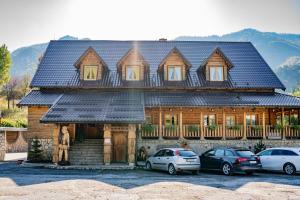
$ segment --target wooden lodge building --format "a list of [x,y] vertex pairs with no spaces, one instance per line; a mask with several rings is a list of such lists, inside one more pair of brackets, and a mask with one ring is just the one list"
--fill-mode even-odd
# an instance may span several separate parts
[[300,98],[280,93],[285,87],[255,48],[250,42],[169,41],[115,41],[79,40],[77,41],[51,41],[40,63],[31,83],[32,91],[22,99],[18,106],[28,106],[28,141],[36,137],[41,141],[46,159],[58,162],[58,139],[61,125],[67,125],[71,139],[70,158],[71,164],[99,164],[124,163],[134,165],[142,147],[147,153],[151,154],[161,147],[178,145],[184,140],[197,154],[213,146],[220,145],[234,146],[239,145],[251,147],[260,140],[271,146],[300,146]]

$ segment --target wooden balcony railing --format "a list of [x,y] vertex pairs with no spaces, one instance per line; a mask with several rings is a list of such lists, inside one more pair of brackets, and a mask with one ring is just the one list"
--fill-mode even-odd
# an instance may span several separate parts
[[208,126],[204,127],[204,138],[211,139],[218,139],[222,138],[222,126],[220,125],[214,125],[212,126]]
[[263,126],[261,125],[251,125],[253,126],[248,125],[246,128],[246,137],[250,139],[259,139],[263,138]]
[[269,139],[282,139],[284,128],[280,126],[266,125],[266,138]]
[[183,136],[184,138],[195,139],[200,138],[201,132],[200,127],[199,125],[195,125],[192,124],[188,125],[183,125]]
[[226,126],[225,129],[225,138],[228,139],[241,139],[243,136],[243,126],[241,125],[236,125],[234,126]]
[[285,126],[283,130],[284,130],[284,132],[286,139],[300,139],[300,125],[292,125],[288,126]]
[[176,125],[168,126],[163,125],[162,128],[162,137],[164,138],[171,139],[175,139],[180,137],[180,126]]
[[141,137],[144,139],[158,138],[159,136],[159,127],[158,125],[146,124],[147,125],[142,125],[141,130]]

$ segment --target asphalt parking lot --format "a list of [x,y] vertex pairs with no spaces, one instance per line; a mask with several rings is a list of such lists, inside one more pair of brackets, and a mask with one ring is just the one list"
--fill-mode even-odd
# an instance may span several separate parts
[[[24,200],[33,194],[28,192],[36,188],[37,192],[36,195],[43,191],[42,187],[49,188],[47,187],[55,188],[55,185],[62,184],[53,194],[59,193],[60,189],[74,184],[81,189],[87,187],[98,188],[104,188],[103,184],[109,188],[114,188],[118,190],[122,190],[125,194],[138,195],[138,192],[131,193],[137,189],[145,191],[143,193],[151,192],[151,187],[157,187],[156,192],[160,189],[168,190],[172,190],[176,187],[182,188],[186,187],[192,191],[195,189],[197,195],[202,195],[201,191],[214,190],[217,192],[234,192],[235,195],[239,195],[238,191],[248,192],[256,190],[260,197],[259,192],[266,192],[268,187],[273,191],[275,187],[279,187],[285,192],[281,193],[285,195],[282,199],[290,198],[291,199],[300,199],[300,175],[288,176],[284,174],[274,173],[256,173],[250,176],[242,175],[238,175],[226,176],[219,174],[208,172],[200,172],[198,176],[187,173],[183,173],[178,175],[172,176],[165,172],[155,171],[148,171],[141,169],[131,170],[113,171],[107,170],[103,171],[95,170],[64,170],[37,168],[25,168],[20,166],[13,162],[0,163],[0,198],[7,199],[12,198],[23,199],[21,193],[24,192]],[[256,199],[256,195],[250,194],[250,199]],[[178,190],[183,194],[186,190]],[[275,193],[270,192],[269,198]],[[22,188],[26,187],[27,194]],[[14,194],[18,190],[20,193]],[[180,196],[174,196],[175,199]],[[73,196],[69,199],[76,198]],[[250,187],[253,189],[246,189]]]

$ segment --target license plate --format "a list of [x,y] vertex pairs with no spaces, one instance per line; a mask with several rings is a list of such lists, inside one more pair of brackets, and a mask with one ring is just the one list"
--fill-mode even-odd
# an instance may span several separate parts
[[187,162],[193,162],[195,160],[193,159],[186,159]]
[[256,161],[250,161],[250,164],[256,164]]

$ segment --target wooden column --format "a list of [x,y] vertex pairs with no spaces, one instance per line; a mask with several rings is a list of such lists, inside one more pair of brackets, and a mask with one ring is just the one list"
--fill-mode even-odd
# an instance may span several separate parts
[[[281,112],[282,112],[282,116],[281,116],[281,123],[283,127],[285,126],[285,123],[284,123],[284,108],[282,107],[282,111]],[[284,130],[282,131],[282,139],[285,140],[285,131]],[[284,128],[283,128],[284,129]]]
[[112,147],[112,140],[111,125],[109,124],[104,124],[104,164],[106,165],[110,165],[111,161]]
[[159,112],[159,139],[162,139],[162,112],[160,107]]
[[[4,161],[5,156],[6,152],[6,131],[2,130],[4,131],[0,131],[0,161]],[[30,145],[29,143],[28,145]]]
[[135,164],[135,158],[136,154],[135,156],[136,150],[136,125],[134,124],[129,124],[128,127],[128,163],[130,166],[134,166]]
[[243,119],[243,138],[241,139],[246,140],[247,138],[247,133],[246,118],[246,113],[244,110]]
[[266,129],[265,116],[265,112],[264,110],[262,114],[262,118],[263,132],[263,139],[266,139]]
[[201,110],[200,115],[200,140],[204,140],[204,136],[203,121],[203,113]]
[[179,124],[180,128],[179,126],[180,134],[180,136],[179,134],[180,138],[183,138],[183,127],[182,112],[182,108],[180,108],[179,119]]
[[226,126],[226,120],[225,111],[223,107],[222,112],[222,140],[225,140],[226,136],[226,132],[225,134],[226,129],[225,124]]
[[53,137],[52,135],[53,145],[52,160],[53,163],[57,163],[58,161],[58,156],[59,152],[58,147],[59,143],[58,138],[59,140],[58,136],[59,138],[60,125],[58,124],[57,123],[53,130]]

